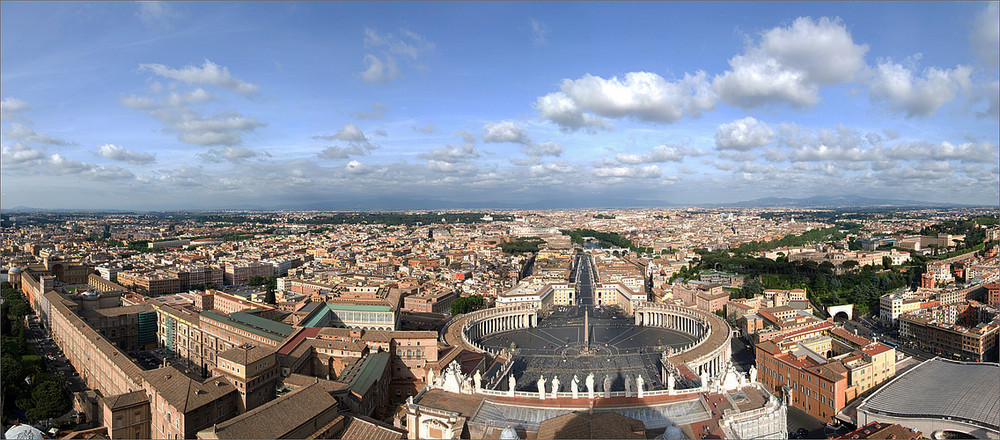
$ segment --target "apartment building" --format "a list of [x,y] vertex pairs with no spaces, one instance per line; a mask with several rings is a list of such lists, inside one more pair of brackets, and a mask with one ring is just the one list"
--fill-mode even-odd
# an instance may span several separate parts
[[240,413],[246,412],[266,403],[275,397],[275,386],[279,377],[279,369],[276,357],[276,351],[274,347],[255,346],[246,344],[223,351],[218,354],[217,365],[213,371],[215,375],[222,376],[229,380],[238,391],[240,395]]
[[274,275],[274,266],[270,263],[259,261],[248,261],[244,262],[229,262],[225,263],[223,276],[225,285],[244,285],[248,283],[250,279],[255,276],[266,277]]
[[220,377],[201,379],[189,376],[183,371],[173,366],[167,366],[140,373],[149,400],[153,418],[151,426],[151,438],[164,439],[194,439],[199,431],[229,419],[239,414],[240,396],[236,389],[227,379]]
[[155,296],[176,293],[181,291],[181,283],[179,278],[171,275],[165,271],[140,272],[134,271],[123,271],[119,273],[117,278],[118,284],[135,291],[150,296]]
[[424,291],[408,295],[403,298],[403,311],[419,313],[449,313],[451,304],[457,297],[456,291],[449,289],[437,289],[430,291]]
[[899,319],[899,338],[913,343],[922,349],[947,357],[967,361],[998,362],[998,337],[1000,337],[1000,316],[996,312],[976,303],[968,304],[944,305],[903,314]]
[[848,403],[862,393],[886,381],[895,375],[895,350],[887,345],[870,341],[824,321],[824,325],[813,325],[766,339],[756,344],[758,379],[771,390],[789,397],[789,402],[813,416],[823,420],[832,421],[836,414]]

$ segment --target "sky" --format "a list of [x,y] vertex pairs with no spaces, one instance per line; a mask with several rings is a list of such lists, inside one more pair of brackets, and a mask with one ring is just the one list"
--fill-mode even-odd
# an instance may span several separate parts
[[879,198],[1000,206],[1000,28],[997,2],[646,2],[386,3],[312,2],[26,2],[0,1],[0,96],[2,103],[0,210],[16,207],[150,210],[272,208],[548,208],[658,206],[727,203],[758,198],[850,194]]

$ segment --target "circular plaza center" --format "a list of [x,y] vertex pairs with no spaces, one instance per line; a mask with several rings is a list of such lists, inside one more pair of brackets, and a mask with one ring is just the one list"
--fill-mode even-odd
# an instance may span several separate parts
[[623,313],[617,307],[579,306],[555,307],[541,316],[536,326],[486,334],[477,342],[490,352],[508,351],[512,358],[511,372],[518,377],[517,391],[537,391],[537,381],[542,376],[549,382],[556,378],[567,387],[575,375],[581,381],[591,372],[602,382],[607,375],[614,390],[624,390],[626,376],[632,380],[642,377],[647,389],[664,389],[666,385],[660,383],[660,357],[665,350],[679,351],[698,342],[696,337],[676,330],[660,327],[635,325],[633,317]]

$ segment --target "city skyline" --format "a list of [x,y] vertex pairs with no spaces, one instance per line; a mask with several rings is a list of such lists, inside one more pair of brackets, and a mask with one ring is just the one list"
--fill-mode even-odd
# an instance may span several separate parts
[[1000,193],[998,114],[1000,39],[998,3],[641,3],[637,4],[495,3],[6,3],[1,3],[0,84],[2,88],[2,208],[197,209],[292,207],[310,204],[389,206],[402,200],[426,201],[428,207],[529,207],[550,202],[560,208],[725,203],[769,197],[858,194],[868,197],[997,206]]

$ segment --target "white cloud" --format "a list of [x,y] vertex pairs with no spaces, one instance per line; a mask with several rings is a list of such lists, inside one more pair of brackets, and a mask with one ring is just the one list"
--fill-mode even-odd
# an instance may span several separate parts
[[364,42],[366,48],[378,48],[385,49],[387,52],[398,55],[404,55],[414,60],[418,59],[422,55],[435,49],[435,44],[426,40],[426,38],[421,35],[406,29],[400,29],[400,36],[390,33],[379,33],[376,29],[370,28],[364,28],[365,37]]
[[233,163],[240,163],[244,161],[262,156],[270,156],[266,153],[260,153],[244,147],[237,147],[227,146],[221,149],[214,148],[205,153],[199,154],[205,161],[218,163],[225,161]]
[[634,154],[620,153],[616,155],[615,159],[620,163],[633,165],[637,164],[652,163],[660,163],[669,161],[680,162],[687,156],[696,156],[704,153],[696,149],[686,147],[669,145],[660,145],[654,147],[646,153],[640,154]]
[[748,47],[745,52],[730,59],[731,70],[715,77],[713,87],[723,101],[744,108],[756,107],[771,102],[788,102],[797,107],[812,106],[819,101],[819,86],[851,81],[864,66],[864,56],[869,46],[855,44],[850,33],[839,19],[799,17],[790,26],[774,28],[764,32],[758,45]]
[[563,150],[561,145],[555,142],[548,141],[550,142],[536,143],[531,143],[524,145],[523,150],[526,155],[533,157],[538,157],[550,155],[551,156],[560,156]]
[[167,2],[155,1],[137,1],[139,9],[136,14],[145,25],[153,27],[156,26],[167,26],[172,19],[181,17],[181,14],[175,11],[169,6]]
[[460,174],[458,175],[467,174],[465,175],[476,173],[476,167],[474,164],[466,162],[453,162],[430,159],[427,163],[427,168],[431,171],[446,174]]
[[216,145],[232,146],[242,142],[242,133],[250,132],[257,128],[267,125],[255,119],[237,114],[231,114],[206,117],[192,113],[184,112],[175,120],[170,123],[173,129],[179,132],[178,139],[184,142],[203,146]]
[[112,160],[130,163],[137,165],[144,165],[152,163],[156,161],[156,155],[149,153],[139,153],[119,145],[109,144],[99,146],[97,150],[99,155]]
[[55,137],[39,134],[29,127],[23,124],[17,123],[11,123],[8,129],[4,130],[4,134],[9,137],[16,140],[27,143],[34,143],[63,146],[67,145],[71,145],[71,143],[63,139]]
[[942,142],[935,144],[924,142],[900,144],[883,150],[880,155],[890,159],[930,161],[939,162],[957,160],[963,163],[996,163],[1000,158],[1000,146],[986,142],[954,144],[947,142]]
[[533,177],[541,177],[556,174],[565,174],[574,173],[578,171],[576,168],[564,161],[552,162],[530,166],[528,172]]
[[654,73],[646,72],[630,72],[622,79],[615,77],[606,79],[588,74],[576,80],[564,79],[559,91],[538,98],[535,105],[543,119],[551,120],[567,130],[573,130],[584,127],[609,128],[600,117],[613,118],[628,117],[649,122],[671,123],[681,119],[685,113],[696,118],[704,111],[714,109],[716,99],[703,71],[694,75],[686,74],[682,80],[669,81]]
[[391,56],[385,56],[385,62],[377,56],[368,53],[364,58],[364,62],[366,69],[361,74],[361,78],[366,82],[374,84],[383,84],[400,77],[399,69],[395,59]]
[[367,53],[364,58],[365,69],[360,75],[365,82],[376,84],[386,83],[402,76],[395,57],[403,57],[420,70],[426,70],[426,66],[418,63],[419,59],[425,54],[435,49],[435,44],[429,41],[421,35],[406,29],[400,29],[399,36],[392,33],[381,33],[373,28],[364,28],[364,44],[367,49],[374,49],[380,52],[379,54]]
[[775,134],[764,122],[758,121],[752,117],[746,117],[746,118],[723,124],[718,127],[715,135],[716,147],[721,150],[736,150],[745,151],[764,146],[770,143]]
[[346,123],[343,128],[339,130],[333,135],[320,135],[312,136],[313,139],[350,141],[367,141],[367,138],[362,131],[354,123]]
[[653,164],[639,167],[600,167],[592,169],[592,174],[598,177],[607,178],[639,178],[643,179],[656,178],[661,176],[662,172],[658,165]]
[[427,124],[429,125],[421,126],[413,126],[412,129],[417,132],[429,134],[430,133],[434,133],[436,130],[436,126],[432,124]]
[[329,146],[316,155],[319,157],[325,159],[342,159],[354,156],[366,155],[368,151],[359,146]]
[[386,110],[387,110],[391,107],[380,102],[376,102],[371,105],[371,111],[358,111],[349,113],[351,116],[357,119],[379,119],[383,117]]
[[494,143],[509,142],[521,144],[527,144],[531,142],[525,130],[512,121],[505,120],[493,123],[488,123],[483,126],[484,133],[482,136],[483,141],[489,143]]
[[480,157],[480,156],[475,146],[471,144],[464,144],[460,146],[448,145],[438,149],[432,149],[430,152],[419,155],[419,157],[426,159],[430,162],[439,162],[452,163],[461,162]]
[[1000,5],[996,2],[989,2],[976,17],[973,22],[969,38],[973,51],[977,56],[985,67],[996,70],[1000,67]]
[[0,148],[0,166],[6,169],[12,169],[35,164],[47,157],[45,153],[31,148],[20,143],[15,143],[12,145],[3,145]]
[[870,95],[874,100],[885,101],[892,110],[904,112],[907,117],[932,115],[943,105],[955,99],[957,92],[971,90],[970,76],[972,69],[967,66],[957,66],[953,69],[943,70],[933,67],[924,70],[923,76],[916,76],[911,69],[890,60],[881,60],[873,71],[870,86]]
[[[221,145],[232,146],[242,143],[244,135],[268,124],[251,117],[245,116],[234,111],[208,116],[194,109],[195,105],[216,99],[211,93],[201,88],[185,91],[176,91],[177,85],[172,83],[167,94],[163,94],[163,88],[157,81],[150,85],[153,96],[124,95],[119,102],[128,107],[143,111],[164,124],[168,132],[176,133],[179,140],[183,142],[203,146]],[[158,64],[141,64],[140,70],[153,72],[154,74],[178,80],[187,84],[206,84],[230,89],[244,95],[254,95],[260,87],[232,77],[227,68],[215,64],[207,59],[203,67],[188,66],[180,69],[174,69]]]
[[220,66],[206,59],[201,67],[191,65],[178,69],[173,69],[161,64],[140,64],[139,69],[149,71],[157,75],[181,81],[190,84],[207,84],[228,89],[246,96],[254,96],[259,90],[259,86],[239,79],[232,76],[227,67]]
[[581,128],[594,129],[598,128],[608,130],[614,127],[602,119],[591,114],[584,113],[572,99],[562,92],[555,92],[539,98],[535,104],[535,108],[539,110],[541,118],[549,120],[556,123],[564,131],[576,130]]
[[172,92],[165,97],[165,101],[168,105],[179,107],[211,101],[215,98],[212,94],[201,88],[198,88],[189,92]]
[[15,118],[20,116],[19,113],[26,110],[30,109],[30,107],[26,102],[16,98],[6,97],[0,103],[0,118]]
[[541,22],[532,18],[528,20],[530,26],[534,44],[537,46],[539,46],[547,44],[547,35],[549,31],[548,26]]
[[59,154],[49,155],[45,171],[53,175],[75,175],[88,180],[113,180],[135,178],[135,176],[132,172],[117,166],[99,166],[72,159]]
[[366,166],[360,162],[356,160],[352,160],[347,163],[344,169],[346,173],[353,174],[366,174],[371,172],[370,168]]
[[1000,117],[1000,81],[993,81],[990,85],[985,88],[985,92],[988,102],[988,109],[986,113],[977,115],[980,116],[991,116],[994,118]]

